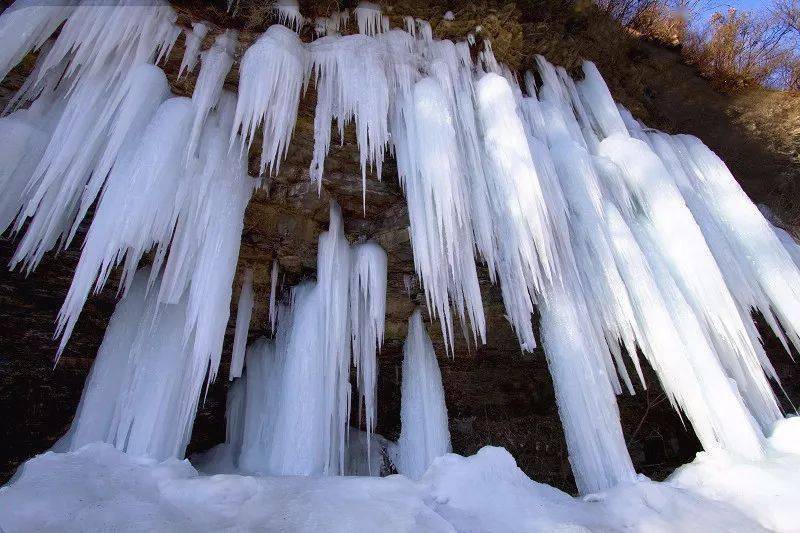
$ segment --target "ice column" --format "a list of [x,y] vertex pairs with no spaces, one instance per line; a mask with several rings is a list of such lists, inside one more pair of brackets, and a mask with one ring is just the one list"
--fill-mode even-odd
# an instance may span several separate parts
[[367,434],[367,452],[369,460],[371,435],[375,427],[377,416],[376,391],[377,379],[377,353],[383,342],[386,308],[387,270],[388,259],[385,251],[375,242],[369,242],[353,247],[353,265],[350,286],[350,311],[353,359],[357,372],[357,381],[360,393],[359,418],[362,403],[364,408]]
[[401,393],[401,432],[398,442],[396,465],[399,472],[413,479],[418,479],[423,475],[434,459],[451,451],[450,435],[448,427],[448,419],[440,371],[432,343],[423,323],[420,310],[416,310],[409,321],[408,335],[404,344]]

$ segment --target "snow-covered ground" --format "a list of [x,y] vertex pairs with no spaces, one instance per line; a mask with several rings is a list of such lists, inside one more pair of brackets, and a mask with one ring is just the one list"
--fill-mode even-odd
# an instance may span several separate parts
[[5,533],[36,531],[415,531],[704,531],[800,531],[800,417],[780,422],[769,441],[767,459],[757,462],[741,460],[721,451],[700,453],[695,461],[679,469],[667,482],[641,480],[580,499],[527,478],[504,448],[486,447],[470,458],[451,454],[438,458],[418,483],[398,475],[386,477],[257,477],[234,475],[201,476],[188,461],[170,460],[163,462],[129,456],[106,444],[93,443],[71,453],[46,453],[27,461],[8,485],[0,489],[0,529]]

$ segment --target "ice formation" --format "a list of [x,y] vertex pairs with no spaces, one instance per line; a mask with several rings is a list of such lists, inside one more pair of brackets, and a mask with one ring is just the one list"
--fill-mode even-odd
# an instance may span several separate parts
[[235,51],[237,40],[237,35],[235,31],[229,30],[215,38],[214,45],[201,54],[201,68],[192,97],[193,104],[195,108],[195,114],[192,125],[191,134],[187,150],[187,156],[192,158],[195,154],[201,131],[210,111],[216,106],[222,94],[224,82],[233,64],[233,55]]
[[[0,227],[20,236],[13,264],[32,271],[47,252],[69,246],[92,206],[97,205],[56,328],[62,352],[90,293],[101,289],[118,266],[123,297],[109,327],[69,438],[73,449],[97,439],[122,449],[161,458],[182,456],[205,379],[213,380],[219,367],[246,206],[256,182],[247,176],[247,149],[262,134],[260,173],[276,174],[292,140],[301,93],[313,80],[317,95],[310,177],[321,186],[335,119],[342,144],[347,124],[355,124],[366,210],[368,169],[380,178],[386,153],[394,154],[407,204],[414,265],[431,319],[440,321],[447,353],[454,348],[457,321],[470,344],[486,341],[478,264],[500,288],[506,313],[524,351],[536,347],[532,318],[537,310],[575,477],[582,493],[610,489],[637,480],[623,441],[614,395],[645,386],[639,353],[649,362],[673,406],[684,414],[707,451],[761,464],[771,459],[768,435],[783,418],[772,384],[778,381],[750,314],[758,310],[787,349],[800,346],[800,248],[789,234],[773,225],[746,196],[722,161],[696,138],[651,131],[615,102],[595,65],[585,62],[579,82],[539,56],[521,88],[515,73],[497,61],[487,40],[473,62],[474,33],[461,43],[435,39],[429,22],[405,17],[406,30],[392,29],[378,5],[362,1],[354,11],[360,34],[346,35],[349,12],[335,13],[316,22],[318,39],[308,44],[281,23],[271,27],[243,54],[237,96],[222,87],[235,61],[236,33],[225,32],[204,52],[193,98],[171,97],[166,77],[156,64],[169,54],[179,32],[174,11],[165,3],[119,0],[100,6],[88,1],[53,7],[20,0],[0,16],[0,72],[3,76],[30,52],[39,50],[34,70],[0,117]],[[253,288],[246,282],[240,297],[228,417],[228,453],[232,465],[244,471],[274,474],[338,474],[349,469],[350,367],[356,365],[369,471],[376,415],[377,356],[384,330],[387,256],[373,241],[351,246],[345,237],[340,209],[333,205],[329,230],[320,238],[317,279],[291,289],[291,306],[277,299],[278,264],[272,265],[269,319],[275,341],[259,340],[245,352]],[[397,457],[400,469],[417,478],[449,442],[438,366],[419,311],[412,318],[404,365],[403,431]],[[180,74],[193,70],[208,28],[199,22],[188,33]],[[299,30],[304,21],[295,0],[277,3],[278,20]],[[141,259],[152,252],[151,270],[137,273]]]
[[185,50],[179,70],[178,77],[182,76],[184,72],[189,73],[194,72],[197,62],[200,57],[201,45],[208,32],[208,26],[202,22],[197,22],[192,24],[192,30],[185,30]]
[[279,267],[278,260],[274,258],[271,269],[271,279],[269,303],[269,316],[270,328],[272,332],[275,332],[277,316],[277,305],[276,307],[277,297]]
[[[319,239],[317,282],[305,282],[292,289],[291,305],[279,307],[275,340],[260,339],[247,349],[244,374],[229,392],[228,426],[238,428],[230,431],[223,451],[226,459],[240,471],[274,475],[313,475],[345,473],[351,461],[347,451],[351,408],[350,372],[351,364],[357,369],[357,383],[365,413],[366,439],[365,454],[369,464],[376,416],[377,353],[383,341],[387,276],[387,259],[385,251],[375,242],[368,242],[351,247],[344,236],[341,210],[332,202],[330,213],[330,227]],[[235,340],[246,339],[246,328],[242,328],[242,336],[235,339],[234,358],[237,372],[241,357]],[[277,281],[277,265],[273,265],[273,280]],[[298,391],[303,391],[303,401],[298,401]]]
[[360,397],[358,415],[360,417],[362,403],[365,415],[367,451],[368,462],[371,454],[371,437],[377,421],[377,410],[376,393],[378,368],[377,353],[383,342],[385,326],[388,258],[385,251],[375,242],[367,242],[354,247],[352,273],[350,284],[350,310],[353,362],[357,371],[357,381]]
[[321,184],[324,168],[324,160],[331,146],[331,121],[336,119],[340,140],[344,143],[344,130],[347,124],[354,120],[359,148],[363,183],[366,188],[366,174],[368,166],[375,165],[380,180],[384,155],[389,141],[388,121],[390,92],[384,64],[384,50],[375,38],[358,35],[341,37],[323,37],[310,44],[311,59],[309,76],[313,72],[317,94],[317,103],[314,124],[314,151],[310,169],[311,178]]
[[240,129],[248,147],[254,139],[257,127],[262,126],[262,141],[260,171],[262,175],[268,166],[271,175],[280,169],[280,161],[286,154],[295,125],[300,95],[306,70],[307,53],[296,33],[281,25],[273,25],[247,50],[241,60],[238,98],[234,123],[231,135],[232,142]]
[[229,379],[241,377],[243,368],[249,328],[254,304],[253,281],[253,273],[252,269],[247,269],[243,277],[243,281],[237,308],[236,324]]
[[358,26],[359,33],[367,35],[375,35],[383,31],[382,12],[380,5],[362,0],[354,10]]
[[279,23],[285,25],[299,33],[305,23],[305,19],[299,9],[299,5],[297,0],[277,0],[273,8],[275,11]]
[[419,479],[435,459],[450,452],[451,448],[447,413],[440,371],[432,343],[424,325],[421,312],[418,308],[409,320],[408,333],[403,349],[403,360],[401,394],[401,432],[398,442],[395,463],[399,472],[413,479]]

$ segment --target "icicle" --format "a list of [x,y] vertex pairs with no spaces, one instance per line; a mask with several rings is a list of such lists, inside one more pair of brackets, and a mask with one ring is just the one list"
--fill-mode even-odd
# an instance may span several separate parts
[[441,374],[432,343],[423,323],[421,313],[418,308],[409,320],[408,334],[404,344],[401,395],[401,432],[398,441],[396,464],[399,472],[413,479],[420,478],[434,459],[451,451],[450,435]]
[[81,83],[71,95],[61,116],[48,146],[27,187],[31,194],[26,207],[17,220],[16,229],[20,229],[27,218],[32,218],[13,258],[12,264],[24,262],[28,271],[33,270],[46,252],[54,247],[60,236],[64,247],[70,242],[87,209],[94,201],[123,143],[132,129],[141,130],[156,108],[166,97],[168,91],[165,77],[159,69],[150,65],[141,65],[132,71],[122,83],[106,92],[102,88],[105,71]]
[[367,438],[367,453],[368,465],[371,452],[371,436],[374,431],[377,418],[376,391],[377,381],[377,353],[383,342],[385,323],[388,258],[385,251],[375,242],[367,242],[353,248],[353,265],[350,283],[350,312],[353,358],[353,362],[357,371],[357,382],[364,407]]
[[[246,387],[244,401],[244,417],[242,431],[242,444],[238,456],[238,467],[244,472],[256,474],[270,474],[269,464],[270,458],[269,454],[273,444],[273,440],[282,437],[274,432],[279,405],[281,386],[279,379],[283,369],[283,361],[279,355],[285,342],[282,334],[276,343],[264,338],[257,339],[246,351]],[[235,447],[231,452],[235,455],[237,451]]]
[[195,68],[200,57],[201,45],[208,32],[208,26],[203,22],[194,22],[191,30],[185,30],[185,50],[179,70],[178,75],[178,80],[185,72],[188,73],[194,72]]
[[66,82],[72,87],[84,78],[91,77],[101,70],[113,67],[113,74],[107,78],[108,84],[125,76],[130,69],[143,63],[155,62],[166,56],[172,48],[179,32],[174,24],[177,17],[171,7],[160,2],[142,4],[136,0],[118,0],[112,5],[97,6],[90,2],[77,7],[61,29],[52,49],[48,52],[43,73],[68,59],[69,63],[65,73]]
[[202,53],[201,68],[192,97],[195,108],[195,114],[187,153],[189,157],[194,156],[202,127],[211,109],[216,106],[223,89],[224,82],[234,62],[233,54],[236,47],[237,35],[235,31],[229,30],[217,37],[211,48]]
[[314,150],[310,171],[310,177],[321,185],[324,168],[324,162],[331,145],[331,120],[336,119],[340,139],[343,144],[345,126],[351,121],[355,121],[357,142],[360,150],[364,209],[366,202],[366,174],[368,166],[375,165],[378,179],[381,179],[384,155],[389,139],[388,121],[390,92],[384,65],[385,57],[383,44],[374,38],[360,35],[342,37],[328,37],[316,40],[310,46],[312,60],[310,66],[315,76],[317,91],[317,102],[314,126]]
[[328,429],[323,437],[323,442],[330,453],[325,465],[325,472],[334,474],[344,472],[345,444],[350,413],[350,388],[349,379],[350,357],[350,329],[348,301],[352,254],[344,234],[341,211],[338,205],[332,201],[330,211],[330,222],[328,231],[322,234],[319,241],[317,268],[317,285],[322,309],[321,324],[323,335],[322,352],[325,356],[325,422]]
[[0,42],[4,43],[0,49],[0,82],[4,79],[8,72],[22,60],[26,54],[39,48],[71,14],[75,8],[76,0],[50,4],[41,2],[37,0],[17,0],[0,15]]
[[0,190],[4,191],[0,199],[0,233],[5,233],[20,211],[28,202],[32,193],[27,186],[30,178],[44,153],[53,130],[63,107],[54,103],[49,95],[43,95],[28,109],[17,111],[0,119]]
[[359,33],[372,36],[382,32],[382,13],[381,6],[371,2],[361,1],[354,10],[358,25]]
[[272,264],[271,273],[271,284],[269,302],[269,318],[271,331],[275,332],[277,315],[276,301],[277,297],[277,285],[279,269],[278,259],[274,259]]
[[243,281],[238,303],[235,332],[232,355],[229,379],[231,380],[241,377],[244,363],[247,339],[254,302],[253,287],[253,273],[252,269],[247,269],[244,274]]
[[299,8],[299,4],[297,0],[277,0],[273,8],[275,10],[278,21],[278,23],[287,26],[297,33],[299,33],[305,23],[305,19],[300,12]]
[[[771,228],[769,223],[750,200],[722,161],[698,139],[691,136],[682,135],[677,138],[686,148],[684,154],[689,156],[682,160],[685,167],[692,170],[696,189],[720,222],[720,227],[728,241],[733,246],[740,265],[760,288],[768,302],[759,306],[759,310],[767,317],[774,311],[783,329],[792,341],[796,348],[800,348],[800,272]],[[782,330],[772,323],[773,330],[780,336]]]
[[649,257],[644,254],[620,213],[612,204],[607,203],[605,209],[610,239],[618,267],[630,295],[639,326],[639,346],[658,376],[664,390],[675,407],[679,407],[688,417],[704,449],[712,450],[718,446],[753,460],[762,454],[759,432],[737,392],[726,376],[701,326],[660,258],[647,241],[644,248]]

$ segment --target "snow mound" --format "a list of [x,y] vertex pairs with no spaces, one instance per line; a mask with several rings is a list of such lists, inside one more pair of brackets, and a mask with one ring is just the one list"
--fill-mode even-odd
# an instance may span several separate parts
[[578,499],[550,486],[532,481],[518,468],[512,456],[503,448],[486,447],[470,458],[449,454],[436,459],[418,483],[399,475],[384,477],[257,477],[237,475],[200,475],[187,460],[158,461],[128,455],[107,444],[91,444],[71,453],[45,453],[24,463],[10,484],[0,489],[0,529],[4,532],[51,531],[395,531],[543,532],[560,531],[730,531],[735,532],[796,531],[800,520],[800,444],[800,417],[780,421],[768,441],[766,460],[745,461],[721,450],[700,453],[694,462],[683,467],[664,483],[644,478]]

